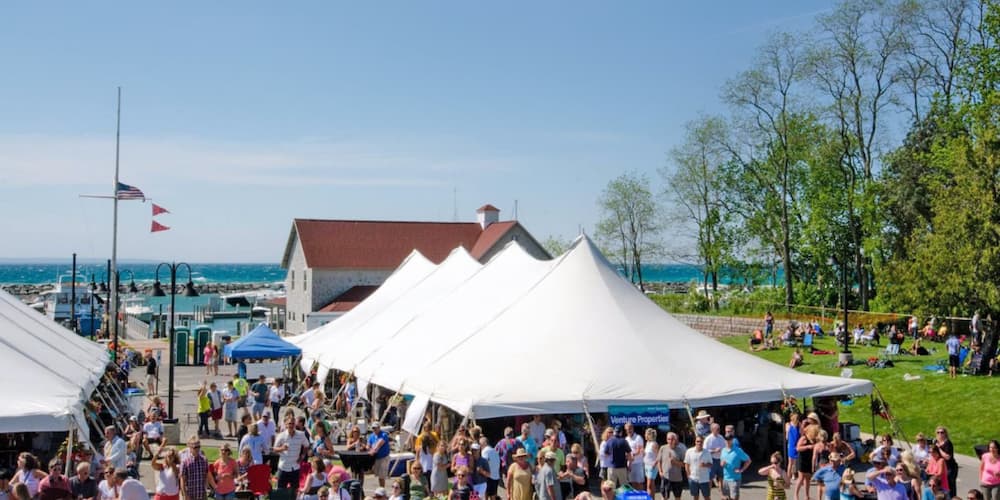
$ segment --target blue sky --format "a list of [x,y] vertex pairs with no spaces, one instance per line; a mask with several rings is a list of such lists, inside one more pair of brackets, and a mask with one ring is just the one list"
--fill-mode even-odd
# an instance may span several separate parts
[[667,162],[667,152],[681,140],[685,123],[701,114],[724,111],[717,95],[724,82],[751,64],[755,49],[773,30],[802,30],[833,2],[777,0],[768,2],[591,1],[551,2],[400,1],[396,2],[28,2],[0,4],[0,111],[0,228],[4,237],[0,257],[108,257],[111,249],[111,202],[78,198],[79,193],[109,193],[114,169],[115,88],[123,86],[121,181],[136,186],[173,213],[158,218],[170,231],[150,234],[150,205],[128,201],[120,204],[119,258],[228,262],[275,262],[280,259],[293,218],[448,220],[473,220],[476,207],[492,202],[509,218],[518,199],[520,221],[541,240],[552,234],[566,238],[593,227],[599,217],[596,201],[607,182],[628,169],[655,175]]

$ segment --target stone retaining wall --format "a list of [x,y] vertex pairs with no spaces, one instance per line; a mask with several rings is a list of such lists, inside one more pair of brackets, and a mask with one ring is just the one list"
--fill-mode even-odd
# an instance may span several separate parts
[[[684,314],[673,314],[673,316],[688,326],[710,337],[716,338],[751,334],[756,329],[764,329],[763,317],[759,318],[730,317]],[[789,320],[783,320],[775,319],[774,331],[777,336],[788,327]]]

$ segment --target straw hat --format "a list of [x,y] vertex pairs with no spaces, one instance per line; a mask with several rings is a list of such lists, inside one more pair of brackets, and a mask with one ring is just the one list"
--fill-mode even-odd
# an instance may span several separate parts
[[838,452],[831,452],[828,457],[830,461],[840,461],[842,457],[841,456]]
[[550,451],[545,453],[544,457],[546,461],[551,460],[558,460],[558,455],[554,452]]
[[703,410],[700,410],[694,419],[699,420],[705,418],[710,418],[710,416],[707,411]]
[[810,412],[807,416],[807,418],[812,420],[817,423],[819,423],[820,419],[817,413],[813,412]]
[[528,454],[524,448],[520,448],[514,453],[513,458],[523,457],[527,457],[529,455]]

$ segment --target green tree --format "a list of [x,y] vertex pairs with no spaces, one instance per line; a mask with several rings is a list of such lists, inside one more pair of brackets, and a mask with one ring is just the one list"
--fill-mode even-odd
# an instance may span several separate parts
[[598,201],[603,216],[597,224],[596,237],[603,246],[609,249],[628,279],[644,291],[645,286],[642,274],[642,264],[645,259],[652,258],[659,254],[661,247],[658,237],[663,228],[660,211],[652,193],[649,180],[644,174],[630,172],[621,175],[609,182]]
[[986,3],[981,25],[983,43],[969,46],[967,63],[958,68],[959,82],[964,91],[961,100],[955,103],[956,112],[937,121],[944,130],[922,157],[932,165],[928,183],[930,222],[915,229],[909,240],[909,253],[889,263],[890,271],[881,279],[892,292],[889,302],[890,306],[930,313],[961,313],[976,308],[995,314],[1000,311],[1000,288],[996,285],[1000,272],[1000,3],[992,1]]
[[[719,138],[726,136],[726,123],[719,117],[703,117],[686,125],[685,143],[670,152],[674,168],[660,168],[660,174],[667,186],[665,194],[673,203],[675,219],[686,225],[692,226],[696,233],[695,249],[703,271],[703,289],[706,299],[710,297],[713,308],[718,308],[718,288],[720,272],[731,254],[732,246],[729,216],[723,205],[724,187],[721,172],[729,157]],[[711,296],[707,289],[711,284]]]
[[573,242],[557,235],[549,235],[541,244],[544,249],[553,257],[557,257],[565,252]]
[[731,188],[726,209],[739,215],[750,234],[772,248],[783,265],[786,307],[794,304],[794,270],[792,244],[801,225],[800,209],[802,180],[806,166],[798,155],[802,144],[796,134],[796,122],[804,107],[795,100],[794,90],[804,82],[805,55],[801,38],[783,32],[771,38],[760,50],[754,66],[728,83],[723,97],[736,111],[738,128],[723,142],[732,159],[727,169],[727,185]]
[[848,204],[845,223],[850,235],[849,245],[840,260],[853,262],[862,308],[867,309],[870,296],[869,279],[872,267],[863,250],[870,244],[869,235],[877,234],[875,201],[869,188],[875,178],[881,146],[884,142],[884,117],[894,105],[898,83],[911,69],[905,62],[910,43],[907,28],[911,26],[917,11],[915,3],[908,0],[845,0],[830,13],[819,17],[820,37],[811,50],[810,62],[812,78],[816,88],[827,97],[826,112],[842,145],[837,164],[844,174],[842,188]]

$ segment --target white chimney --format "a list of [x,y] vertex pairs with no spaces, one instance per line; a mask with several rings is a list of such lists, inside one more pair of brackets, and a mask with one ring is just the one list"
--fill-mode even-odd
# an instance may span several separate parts
[[491,224],[499,221],[499,209],[489,204],[487,204],[477,209],[477,220],[483,230],[484,230]]

